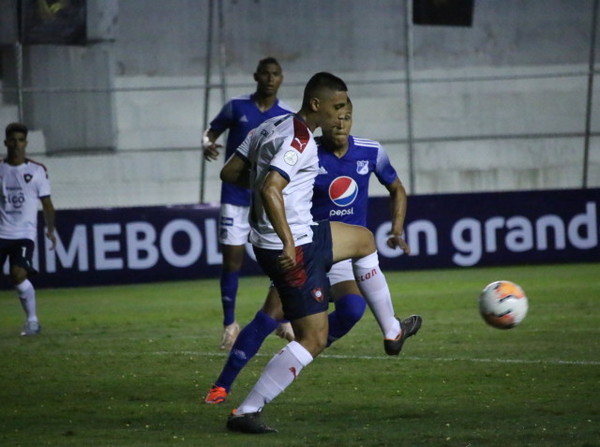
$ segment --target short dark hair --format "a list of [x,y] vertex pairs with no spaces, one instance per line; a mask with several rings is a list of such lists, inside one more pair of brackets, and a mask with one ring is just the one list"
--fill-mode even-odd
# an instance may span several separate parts
[[319,72],[312,76],[306,85],[304,90],[303,103],[303,107],[308,105],[310,101],[317,93],[320,89],[327,89],[331,91],[343,91],[347,92],[348,90],[346,83],[340,78],[328,72]]
[[277,65],[281,70],[281,66],[276,58],[272,57],[267,57],[260,60],[259,61],[257,66],[256,71],[257,72],[266,65],[273,64]]
[[8,138],[10,134],[15,133],[23,133],[26,137],[28,133],[28,129],[24,124],[20,123],[14,122],[9,124],[8,124],[5,129],[5,137]]

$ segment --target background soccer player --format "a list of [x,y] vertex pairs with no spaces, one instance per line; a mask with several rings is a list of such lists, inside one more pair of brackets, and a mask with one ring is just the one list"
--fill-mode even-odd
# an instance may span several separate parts
[[54,221],[55,211],[50,195],[50,184],[45,166],[26,158],[28,128],[21,123],[11,123],[6,127],[4,144],[7,149],[7,156],[0,163],[0,269],[9,258],[10,279],[15,288],[26,315],[26,320],[21,335],[29,336],[38,334],[41,329],[37,314],[35,289],[27,277],[36,271],[31,264],[37,232],[38,199],[42,204],[46,227],[46,235],[52,244],[50,249],[54,249],[56,242]]
[[[312,215],[315,220],[333,220],[363,226],[367,223],[369,177],[373,172],[390,193],[392,227],[388,243],[392,247],[400,246],[407,255],[411,251],[402,236],[407,204],[406,192],[383,147],[377,141],[351,136],[352,116],[352,105],[349,104],[348,110],[339,124],[331,128],[322,127],[323,136],[317,138],[319,162],[319,172],[314,182]],[[283,318],[281,304],[272,287],[263,308],[257,313],[252,321],[242,329],[220,374],[205,398],[205,403],[216,404],[224,402],[238,374],[258,351],[265,339],[277,326],[279,321]],[[333,264],[328,274],[331,285],[331,297],[335,304],[335,310],[328,315],[329,324],[328,345],[348,333],[364,314],[366,304],[355,281],[350,259]]]
[[[277,93],[283,79],[281,66],[275,58],[269,57],[259,61],[254,77],[257,84],[255,93],[233,98],[227,102],[216,117],[211,121],[209,129],[205,131],[202,145],[205,159],[214,160],[218,157],[220,145],[214,142],[228,129],[225,154],[226,160],[244,140],[248,132],[270,118],[291,112],[291,108],[278,100]],[[235,319],[235,305],[237,294],[240,270],[242,266],[245,252],[245,247],[250,229],[248,222],[248,209],[250,202],[250,193],[247,189],[223,182],[221,190],[221,203],[219,223],[219,237],[223,258],[223,264],[220,281],[224,331],[220,348],[229,351],[239,332],[239,326]]]

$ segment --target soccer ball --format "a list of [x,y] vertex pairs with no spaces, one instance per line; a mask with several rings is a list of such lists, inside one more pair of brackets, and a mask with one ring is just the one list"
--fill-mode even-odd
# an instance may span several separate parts
[[484,320],[491,326],[501,329],[509,329],[514,327],[521,323],[527,314],[528,308],[528,299],[520,286],[510,281],[502,280],[489,284],[484,288],[479,297],[479,311]]

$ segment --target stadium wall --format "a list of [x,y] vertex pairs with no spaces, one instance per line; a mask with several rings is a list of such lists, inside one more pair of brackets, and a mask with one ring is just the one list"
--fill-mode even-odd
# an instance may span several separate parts
[[[411,197],[404,231],[412,252],[408,257],[399,250],[390,250],[385,243],[390,228],[388,200],[382,197],[370,199],[369,225],[376,237],[382,268],[386,270],[399,270],[571,262],[599,262],[600,258],[598,211],[600,207],[600,189],[463,194],[420,195]],[[59,239],[55,250],[51,250],[40,228],[38,249],[35,254],[35,265],[40,273],[33,280],[38,287],[63,287],[139,283],[161,281],[218,278],[222,262],[217,240],[218,208],[214,206],[187,205],[183,206],[66,210],[61,212],[58,219]],[[248,247],[248,256],[242,274],[257,275],[261,272],[252,258],[252,249]],[[267,288],[267,279],[261,275],[261,279]]]
[[[21,62],[12,46],[17,25],[2,13],[0,32],[0,121],[18,120],[16,69],[22,61],[24,120],[33,128],[29,154],[49,167],[55,203],[58,209],[125,206],[147,206],[199,203],[202,183],[205,203],[218,202],[218,172],[223,160],[208,164],[203,179],[199,146],[204,121],[215,116],[223,102],[222,93],[229,97],[249,92],[255,87],[251,75],[258,59],[270,54],[282,61],[285,77],[279,97],[297,108],[305,81],[316,71],[329,70],[347,80],[355,106],[354,134],[383,142],[406,187],[415,194],[460,193],[506,190],[582,188],[586,145],[589,150],[587,187],[600,187],[600,83],[596,81],[598,50],[592,30],[595,0],[526,0],[476,1],[472,27],[405,26],[408,1],[317,0],[262,2],[255,1],[141,0],[87,0],[90,41],[84,46],[24,45]],[[211,2],[222,7],[223,26],[209,13]],[[4,11],[16,11],[16,0],[0,0]],[[214,27],[212,60],[208,56],[210,22]],[[374,181],[371,193],[381,196],[387,192]],[[206,87],[210,88],[206,116],[204,110]],[[210,80],[205,77],[207,67],[213,68]],[[413,88],[411,98],[407,97],[407,83]],[[408,171],[412,154],[415,170]]]

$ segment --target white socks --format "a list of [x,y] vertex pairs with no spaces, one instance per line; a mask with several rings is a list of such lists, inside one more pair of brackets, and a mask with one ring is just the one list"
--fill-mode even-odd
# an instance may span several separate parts
[[285,390],[295,379],[303,368],[309,364],[313,359],[312,355],[298,342],[292,341],[271,359],[264,369],[262,374],[257,383],[246,398],[238,408],[236,414],[254,413],[260,411],[264,405],[271,401]]
[[385,339],[395,339],[400,333],[400,324],[394,315],[394,311],[388,286],[384,275],[379,266],[378,256],[377,251],[367,256],[353,261],[353,269],[355,278],[359,288],[364,296],[382,331]]
[[27,317],[27,321],[32,322],[38,322],[38,319],[36,311],[36,303],[35,290],[31,282],[27,279],[19,284],[15,286],[22,306],[25,312]]

